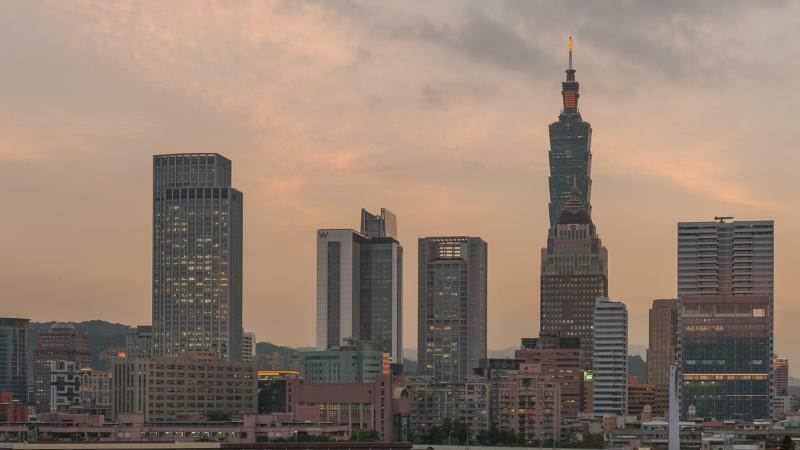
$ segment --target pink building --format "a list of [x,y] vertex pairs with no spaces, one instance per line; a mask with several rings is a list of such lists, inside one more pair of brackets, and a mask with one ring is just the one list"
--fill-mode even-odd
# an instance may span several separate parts
[[541,365],[530,363],[522,363],[518,371],[512,372],[502,378],[499,389],[499,429],[525,435],[528,441],[560,440],[561,404],[559,381],[542,369]]
[[410,406],[410,401],[405,378],[401,376],[380,374],[373,383],[315,383],[302,379],[287,379],[287,411],[296,422],[311,421],[332,423],[346,425],[348,433],[359,431],[373,431],[384,441],[406,441]]

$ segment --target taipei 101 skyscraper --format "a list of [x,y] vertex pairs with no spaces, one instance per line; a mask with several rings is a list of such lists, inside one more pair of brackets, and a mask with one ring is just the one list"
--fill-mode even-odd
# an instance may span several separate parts
[[573,66],[572,37],[569,41],[569,62],[562,88],[563,108],[556,122],[549,125],[550,142],[549,159],[550,168],[549,187],[550,196],[549,211],[550,226],[548,232],[547,245],[541,252],[540,320],[541,334],[580,338],[580,344],[586,356],[585,360],[591,365],[593,342],[593,330],[595,298],[608,296],[608,285],[607,250],[603,246],[591,217],[591,125],[583,120],[578,109],[579,87]]

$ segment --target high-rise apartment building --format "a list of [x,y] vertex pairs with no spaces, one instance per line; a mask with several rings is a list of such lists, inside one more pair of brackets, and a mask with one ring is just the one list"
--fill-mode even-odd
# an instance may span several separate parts
[[489,408],[491,386],[489,382],[479,377],[469,377],[459,382],[437,382],[430,377],[420,376],[408,379],[407,385],[410,403],[409,429],[413,435],[423,435],[428,432],[434,427],[438,427],[446,420],[463,423],[467,426],[468,432],[472,435],[488,429],[490,425],[488,412]]
[[154,355],[175,356],[188,351],[212,352],[220,357],[235,361],[240,359],[242,332],[242,241],[243,197],[241,192],[231,187],[231,161],[216,153],[161,154],[153,156],[153,305],[152,314]]
[[780,358],[776,356],[773,359],[773,370],[774,374],[773,379],[773,383],[775,395],[783,397],[788,395],[789,379],[789,360],[786,358]]
[[649,312],[649,343],[646,355],[647,356],[648,384],[653,385],[655,400],[651,406],[654,416],[667,417],[669,401],[669,367],[677,362],[677,299],[655,299]]
[[391,354],[393,362],[402,363],[402,278],[403,248],[397,239],[396,216],[386,209],[382,209],[378,216],[362,210],[361,219],[361,232],[349,229],[321,229],[317,231],[317,350],[325,350],[343,345],[349,340],[369,342],[375,345],[380,351]]
[[550,194],[549,213],[549,225],[547,245],[541,252],[540,317],[540,334],[576,337],[581,338],[581,345],[587,357],[586,363],[591,365],[593,316],[596,297],[608,296],[608,254],[600,239],[591,217],[591,125],[583,120],[578,108],[579,87],[572,64],[572,40],[570,37],[569,64],[562,87],[563,108],[557,121],[549,125],[550,142],[549,159],[550,168],[549,187]]
[[486,242],[477,237],[454,236],[450,237],[428,237],[419,239],[418,314],[418,373],[431,377],[438,382],[463,382],[487,355],[487,283],[488,247]]
[[499,391],[501,383],[506,375],[515,374],[518,372],[520,365],[523,361],[518,359],[504,358],[487,358],[479,361],[479,368],[474,370],[474,374],[489,382],[490,384],[489,413],[489,419],[490,423],[498,423],[499,417]]
[[256,338],[254,332],[246,332],[242,334],[242,339],[241,362],[252,362],[255,356],[256,352]]
[[594,415],[600,417],[607,414],[622,415],[627,414],[628,386],[628,370],[627,366],[628,352],[628,313],[624,303],[610,300],[606,298],[597,298],[594,316],[593,388],[592,390]]
[[26,350],[26,332],[29,320],[20,318],[0,318],[0,392],[9,392],[15,401],[27,402],[27,373]]
[[584,387],[584,369],[587,365],[585,361],[585,355],[582,349],[578,338],[543,335],[537,338],[523,338],[521,348],[515,351],[515,359],[526,363],[535,364],[541,367],[543,373],[551,377],[559,383],[560,415],[566,418],[575,418],[585,411]]
[[713,417],[720,420],[753,418],[766,419],[771,417],[772,378],[774,310],[774,222],[770,220],[760,221],[732,221],[730,217],[721,217],[709,222],[682,222],[678,224],[678,330],[679,386],[682,417],[686,417],[690,407],[701,417]]
[[33,351],[32,364],[33,368],[33,403],[39,411],[49,411],[51,406],[51,363],[55,361],[73,362],[78,370],[91,366],[91,356],[89,348],[89,338],[88,333],[76,329],[73,325],[65,323],[55,323],[46,331],[38,331],[36,344]]
[[509,374],[502,379],[499,391],[499,412],[498,429],[523,435],[527,441],[559,441],[561,437],[561,412],[560,383],[537,364],[533,363],[522,363],[518,371]]
[[721,420],[738,419],[742,420],[771,419],[771,398],[772,330],[773,316],[771,298],[766,295],[705,295],[701,296],[684,296],[680,297],[679,337],[681,417],[688,417],[690,409],[695,409],[697,417]]

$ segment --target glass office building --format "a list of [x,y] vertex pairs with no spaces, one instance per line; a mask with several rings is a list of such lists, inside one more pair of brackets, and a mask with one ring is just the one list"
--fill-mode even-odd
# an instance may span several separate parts
[[26,403],[28,399],[27,390],[26,334],[29,320],[20,318],[0,318],[0,392],[11,392],[14,400]]
[[487,243],[478,237],[454,236],[450,237],[428,237],[419,239],[418,314],[418,374],[433,377],[436,382],[463,382],[487,355]]
[[213,352],[218,357],[236,361],[240,359],[242,336],[242,237],[243,202],[242,193],[231,187],[231,161],[216,153],[155,155],[153,161],[153,351],[156,356],[174,356],[187,351]]

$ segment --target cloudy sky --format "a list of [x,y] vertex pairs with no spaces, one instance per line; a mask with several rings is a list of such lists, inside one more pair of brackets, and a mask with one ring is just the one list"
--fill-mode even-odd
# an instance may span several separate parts
[[795,325],[800,319],[800,285],[794,282],[800,262],[800,214],[797,210],[800,129],[793,114],[800,98],[800,5],[793,2],[546,2],[524,1],[485,2],[257,1],[48,2],[6,0],[0,20],[0,187],[4,193],[0,255],[3,314],[43,321],[101,319],[140,325],[150,321],[151,219],[151,154],[170,152],[218,151],[233,160],[234,183],[245,195],[245,327],[260,339],[293,346],[314,344],[315,229],[358,226],[360,208],[389,208],[398,215],[400,238],[406,249],[405,347],[416,348],[416,238],[422,235],[477,234],[490,243],[489,347],[502,349],[538,332],[539,250],[545,242],[547,223],[547,124],[558,116],[568,35],[575,36],[575,64],[582,91],[580,110],[593,127],[593,214],[610,256],[610,295],[629,305],[631,344],[647,344],[647,311],[653,299],[676,295],[676,221],[710,219],[715,215],[776,220],[776,346],[779,353],[800,362]]

